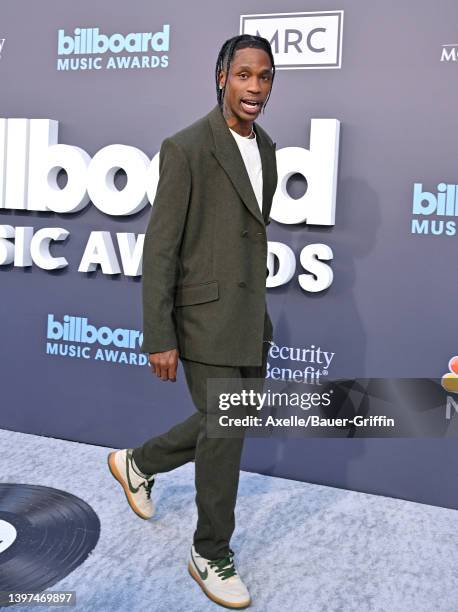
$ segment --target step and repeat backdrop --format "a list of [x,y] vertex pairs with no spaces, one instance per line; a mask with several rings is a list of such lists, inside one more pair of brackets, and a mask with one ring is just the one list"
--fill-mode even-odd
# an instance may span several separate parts
[[0,8],[0,244],[1,428],[115,447],[136,446],[194,411],[180,366],[177,384],[163,383],[150,373],[146,354],[140,354],[142,246],[158,179],[159,148],[163,139],[208,113],[216,103],[214,69],[222,42],[239,33],[260,34],[271,42],[277,68],[271,98],[258,121],[276,142],[279,179],[268,230],[269,242],[267,296],[276,345],[270,351],[267,377],[316,385],[330,379],[418,380],[408,388],[424,395],[424,380],[437,381],[432,409],[441,433],[416,432],[414,423],[404,437],[359,436],[354,430],[300,439],[291,435],[246,440],[243,469],[458,508],[457,385],[456,284],[453,277],[457,241],[458,189],[456,86],[458,78],[458,6],[451,0],[439,3],[385,1],[369,6],[361,0],[283,2],[268,0],[220,4],[204,0],[162,3],[109,1],[66,4],[52,0],[6,0]]

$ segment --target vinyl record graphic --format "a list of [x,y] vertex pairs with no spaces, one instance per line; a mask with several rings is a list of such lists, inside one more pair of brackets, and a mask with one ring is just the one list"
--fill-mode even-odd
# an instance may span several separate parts
[[[97,543],[100,532],[100,522],[97,515],[89,505],[74,495],[52,488],[36,485],[0,483],[0,592],[31,591],[42,591],[57,583],[70,573],[86,559]],[[0,600],[0,607],[9,605],[5,599]]]

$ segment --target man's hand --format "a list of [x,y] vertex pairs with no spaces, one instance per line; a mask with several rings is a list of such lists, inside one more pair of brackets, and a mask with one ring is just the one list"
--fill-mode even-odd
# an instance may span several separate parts
[[152,353],[149,354],[149,362],[151,366],[152,372],[164,381],[170,380],[172,382],[176,382],[176,374],[179,354],[177,349],[173,349],[164,352]]

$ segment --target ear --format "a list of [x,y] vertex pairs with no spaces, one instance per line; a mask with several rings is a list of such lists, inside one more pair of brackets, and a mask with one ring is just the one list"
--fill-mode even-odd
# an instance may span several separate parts
[[219,76],[218,85],[220,88],[224,87],[226,79],[225,71],[223,70],[221,70]]

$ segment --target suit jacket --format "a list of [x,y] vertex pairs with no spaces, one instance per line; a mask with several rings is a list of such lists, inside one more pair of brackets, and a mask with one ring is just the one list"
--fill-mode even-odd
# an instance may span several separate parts
[[263,341],[272,339],[272,324],[266,308],[266,274],[267,244],[266,227],[277,182],[275,144],[259,125],[253,124],[261,157],[263,176],[263,206],[261,212],[237,144],[230,131],[218,104],[207,115],[162,142],[159,160],[159,180],[144,243],[142,287],[143,305],[143,340],[141,351],[151,353],[178,348],[181,357],[214,365],[261,366]]

